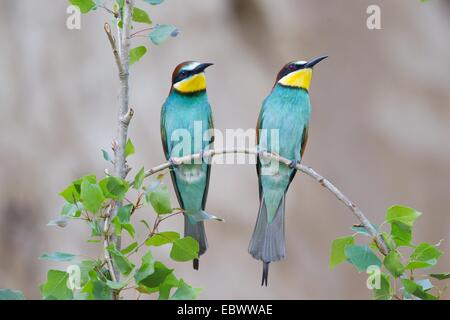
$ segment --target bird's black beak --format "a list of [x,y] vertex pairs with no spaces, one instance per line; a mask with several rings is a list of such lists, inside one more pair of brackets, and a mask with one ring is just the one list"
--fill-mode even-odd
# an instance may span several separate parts
[[193,70],[194,75],[195,74],[200,73],[204,71],[208,67],[213,65],[213,63],[203,63],[199,65]]
[[329,56],[321,56],[316,58],[315,58],[309,61],[305,64],[305,68],[312,68],[317,64],[328,57]]

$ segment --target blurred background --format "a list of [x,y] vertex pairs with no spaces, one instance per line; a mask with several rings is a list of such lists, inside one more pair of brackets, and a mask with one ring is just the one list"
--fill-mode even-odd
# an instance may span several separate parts
[[[441,248],[446,253],[434,271],[450,271],[450,198],[449,193],[450,171],[450,0],[433,0],[423,4],[418,0],[282,0],[191,0],[181,1],[167,0],[161,5],[152,7],[138,1],[138,6],[146,8],[154,22],[175,24],[181,31],[180,36],[158,47],[148,44],[149,53],[131,69],[131,105],[136,112],[129,131],[138,152],[129,161],[134,170],[163,162],[159,128],[160,108],[169,90],[171,72],[179,62],[190,59],[216,63],[207,73],[209,94],[217,128],[254,128],[262,100],[269,92],[279,69],[287,62],[326,54],[331,57],[316,67],[310,92],[313,110],[304,162],[331,180],[376,223],[381,222],[388,207],[394,204],[405,204],[425,213],[416,223],[415,241],[435,243],[444,238]],[[111,19],[103,9],[82,16],[81,30],[67,30],[67,1],[0,0],[0,123],[0,287],[23,290],[27,298],[40,298],[38,286],[45,281],[47,268],[62,266],[38,260],[43,252],[59,251],[100,255],[98,245],[85,243],[89,230],[83,223],[72,222],[66,229],[45,226],[49,220],[58,216],[63,200],[57,194],[72,180],[87,173],[101,174],[108,165],[102,158],[100,148],[108,149],[115,134],[118,82],[116,66],[102,25]],[[210,248],[202,258],[200,272],[191,271],[191,263],[167,263],[194,286],[205,288],[200,298],[289,299],[368,299],[372,294],[365,286],[366,274],[358,274],[350,264],[342,264],[332,271],[329,267],[329,252],[332,239],[351,233],[350,228],[356,221],[349,210],[311,178],[298,174],[287,196],[287,258],[270,266],[269,288],[260,287],[261,264],[246,253],[258,208],[257,180],[254,165],[216,165],[212,172],[207,210],[227,220],[206,224]],[[381,30],[368,30],[366,9],[372,3],[381,7]],[[165,223],[162,228],[182,230],[181,218]],[[152,218],[151,208],[138,212],[136,219]],[[161,249],[155,256],[162,259],[169,249]],[[139,38],[132,45],[146,42]]]

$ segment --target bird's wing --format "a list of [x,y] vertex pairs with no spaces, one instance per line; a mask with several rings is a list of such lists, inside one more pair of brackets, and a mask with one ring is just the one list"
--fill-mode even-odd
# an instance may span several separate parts
[[166,104],[164,104],[161,111],[160,125],[160,129],[162,142],[164,153],[167,161],[170,157],[170,152],[169,147],[167,143],[167,135],[165,121],[165,112]]
[[[206,181],[202,202],[202,209],[204,210],[205,208],[208,194],[210,177],[211,168],[211,164],[209,162],[207,165],[206,177]],[[209,112],[208,121],[208,129],[213,129],[214,127],[212,115],[211,111]],[[214,141],[214,133],[212,132],[210,139],[207,143],[211,148]]]
[[[166,159],[167,160],[170,158],[171,148],[168,143],[167,138],[167,130],[165,122],[165,109],[167,106],[166,102],[162,108],[161,114],[160,125],[161,136],[163,148]],[[170,173],[175,192],[177,199],[179,203],[180,207],[184,208],[183,202],[180,194],[179,191],[178,185],[175,173],[171,167],[170,172]]]
[[[301,144],[300,155],[300,159],[302,159],[307,144],[308,136],[308,126],[305,126],[304,130],[303,131]],[[291,174],[289,184],[291,183],[295,176],[297,172],[297,170],[293,170],[293,171]]]
[[[259,143],[259,136],[260,132],[259,132],[262,126],[262,122],[263,118],[264,108],[266,101],[264,101],[263,104],[262,108],[259,114],[256,126],[256,144],[258,147]],[[257,154],[256,165],[257,174],[258,178],[259,194],[260,201],[262,198],[262,185],[260,173],[261,173],[261,167],[259,154]]]
[[308,132],[309,126],[305,126],[302,136],[302,139],[300,153],[300,159],[304,158],[303,157],[304,152],[307,144],[308,138]]

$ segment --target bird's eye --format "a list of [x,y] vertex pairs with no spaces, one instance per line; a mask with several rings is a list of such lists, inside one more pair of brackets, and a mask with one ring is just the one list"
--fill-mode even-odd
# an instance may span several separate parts
[[295,66],[293,65],[289,65],[288,68],[289,71],[294,71],[295,70]]
[[186,76],[187,74],[187,72],[185,71],[181,71],[180,74],[180,76]]

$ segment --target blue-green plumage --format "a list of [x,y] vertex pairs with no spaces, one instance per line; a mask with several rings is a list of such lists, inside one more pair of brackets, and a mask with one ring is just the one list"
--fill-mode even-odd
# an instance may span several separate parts
[[257,164],[257,170],[259,186],[260,203],[257,220],[249,246],[249,252],[254,258],[263,261],[262,285],[267,285],[269,266],[271,262],[283,259],[285,255],[285,198],[290,183],[294,177],[296,172],[293,165],[301,161],[308,137],[308,128],[311,112],[311,106],[308,92],[312,76],[312,68],[327,57],[323,56],[307,61],[294,61],[287,64],[278,73],[275,84],[269,96],[264,100],[257,123],[257,144],[260,149],[278,154],[283,157],[292,160],[292,165],[287,165],[274,161],[267,161],[258,157]]
[[[276,83],[271,93],[264,101],[260,113],[257,126],[258,134],[258,148],[275,153],[297,162],[301,160],[307,137],[307,130],[311,112],[310,102],[308,92],[301,88],[284,86]],[[285,255],[284,221],[285,211],[285,196],[289,186],[297,170],[276,161],[264,161],[258,157],[257,167],[260,195],[260,206],[255,229],[249,247],[250,253],[254,258],[263,261],[263,277],[262,284],[267,285],[269,263],[283,259]]]
[[[205,89],[190,93],[177,92],[173,87],[162,108],[161,115],[161,136],[166,159],[194,154],[207,150],[213,140],[212,132],[213,126],[211,109]],[[201,161],[174,166],[171,170],[171,176],[178,201],[185,214],[185,236],[191,236],[199,242],[199,256],[207,250],[207,241],[203,221],[199,221],[194,217],[202,217],[204,210],[207,196],[210,172],[210,165]],[[178,77],[179,67],[174,71],[174,77]],[[194,268],[198,269],[198,260],[194,260]],[[190,66],[189,62],[181,65]]]
[[[304,132],[308,125],[311,112],[310,100],[307,92],[303,89],[287,87],[277,84],[270,95],[266,98],[263,104],[260,118],[259,129],[266,130],[267,134],[259,135],[260,138],[258,144],[261,149],[276,153],[288,159],[295,161],[301,161],[301,150]],[[292,174],[296,171],[287,166],[276,161],[272,161],[261,166],[261,170],[260,181],[263,193],[263,199],[267,208],[268,222],[271,223],[282,198],[289,184]],[[267,139],[260,139],[265,137],[266,135]]]
[[[210,135],[205,136],[205,132],[212,128],[212,118],[210,106],[205,91],[188,95],[183,95],[173,89],[162,108],[161,125],[165,139],[166,158],[180,157],[201,152],[207,148],[211,140]],[[198,164],[189,164],[177,166],[173,168],[172,173],[174,177],[177,191],[184,210],[194,212],[205,208],[202,208],[209,176],[209,165],[205,163]]]

